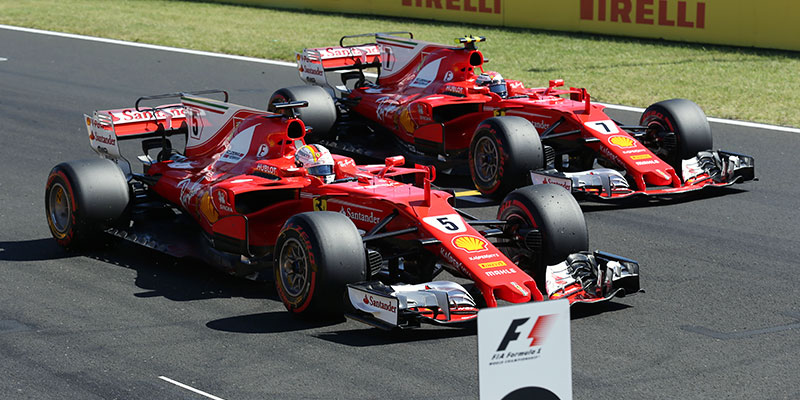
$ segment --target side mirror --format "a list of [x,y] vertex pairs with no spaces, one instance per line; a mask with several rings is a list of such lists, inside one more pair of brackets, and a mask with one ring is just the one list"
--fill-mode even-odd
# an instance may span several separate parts
[[405,163],[405,159],[403,156],[399,155],[397,156],[389,157],[385,158],[385,164],[386,168],[399,167],[403,166]]
[[553,92],[555,88],[564,86],[564,84],[565,84],[563,79],[556,79],[554,80],[550,80],[549,83],[549,87],[545,90],[544,95],[549,95]]
[[385,165],[383,169],[379,172],[379,177],[383,178],[387,172],[389,172],[393,167],[397,167],[401,166],[405,164],[405,160],[403,156],[394,156],[385,158]]

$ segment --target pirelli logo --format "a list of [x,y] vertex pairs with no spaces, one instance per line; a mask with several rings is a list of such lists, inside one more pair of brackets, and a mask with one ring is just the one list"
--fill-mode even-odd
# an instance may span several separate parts
[[493,268],[506,266],[507,264],[503,261],[495,261],[493,262],[481,263],[480,262],[479,267],[483,269],[488,269]]
[[648,154],[643,154],[645,155],[634,155],[630,157],[633,160],[641,160],[653,158]]
[[404,6],[428,9],[434,9],[469,12],[488,14],[501,14],[502,0],[401,0],[401,4]]
[[706,2],[698,1],[693,4],[689,1],[667,0],[580,0],[580,20],[604,21],[642,25],[651,25],[686,28],[704,29],[706,24]]

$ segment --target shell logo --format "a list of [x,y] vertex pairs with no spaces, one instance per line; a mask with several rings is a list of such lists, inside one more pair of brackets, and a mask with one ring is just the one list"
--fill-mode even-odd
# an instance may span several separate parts
[[200,201],[200,209],[201,213],[205,216],[209,223],[214,224],[219,218],[219,214],[215,209],[213,205],[211,197],[208,193],[204,193]]
[[469,253],[480,252],[487,250],[488,243],[483,239],[474,236],[466,235],[461,235],[453,238],[451,242],[454,246],[460,249]]
[[408,108],[404,108],[400,114],[398,119],[399,124],[409,133],[414,132],[415,128],[415,125],[410,116]]
[[621,136],[613,136],[609,139],[609,143],[622,148],[634,147],[635,143],[633,139],[629,137],[619,135]]

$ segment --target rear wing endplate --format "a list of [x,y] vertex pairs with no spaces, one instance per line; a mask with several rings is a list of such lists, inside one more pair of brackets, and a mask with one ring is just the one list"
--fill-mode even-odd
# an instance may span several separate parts
[[298,69],[301,80],[310,84],[322,86],[328,85],[325,72],[339,70],[362,69],[380,66],[380,52],[377,44],[369,44],[365,45],[344,47],[333,47],[309,49],[304,49],[302,53],[297,53],[297,57]]
[[406,34],[413,38],[413,34],[409,32],[382,32],[343,36],[340,40],[339,46],[316,48],[308,48],[296,54],[298,70],[301,79],[310,84],[322,86],[328,85],[325,73],[329,71],[377,68],[381,67],[381,50],[376,42],[353,45],[344,45],[345,40],[362,37],[375,37],[380,34]]

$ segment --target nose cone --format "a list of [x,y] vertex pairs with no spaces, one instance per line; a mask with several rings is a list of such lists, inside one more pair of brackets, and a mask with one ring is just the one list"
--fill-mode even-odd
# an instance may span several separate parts
[[649,171],[644,174],[644,178],[646,183],[650,185],[661,186],[665,186],[670,185],[673,180],[672,172],[674,173],[670,168],[669,172],[659,169],[654,169],[656,170]]

